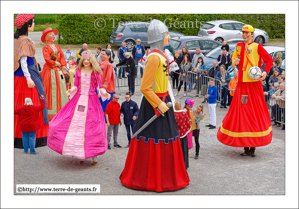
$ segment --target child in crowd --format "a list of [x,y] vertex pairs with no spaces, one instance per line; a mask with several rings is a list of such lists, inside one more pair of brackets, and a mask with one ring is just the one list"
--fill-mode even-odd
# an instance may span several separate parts
[[216,127],[216,108],[217,98],[218,90],[216,86],[215,85],[215,79],[211,78],[209,81],[210,86],[209,86],[208,90],[208,94],[204,96],[208,99],[209,107],[209,112],[211,120],[210,124],[205,126],[210,128],[208,129],[215,129]]
[[67,90],[71,89],[70,76],[70,74],[69,73],[65,73],[64,76],[65,76],[65,80],[67,85],[67,89],[66,87]]
[[[209,74],[206,70],[202,70],[200,75],[199,72],[196,74],[196,79],[199,79],[197,78],[201,79],[201,92],[203,96],[207,94],[208,84],[208,80],[207,76],[209,76]],[[207,100],[207,98],[204,98],[203,102],[201,103],[205,103]]]
[[227,52],[226,57],[228,55],[229,47],[229,45],[228,45],[226,40],[225,39],[222,43],[222,48],[224,46],[226,48]]
[[196,153],[194,159],[198,159],[199,151],[200,147],[199,140],[199,135],[200,131],[199,122],[204,119],[204,118],[206,114],[204,114],[204,108],[202,104],[199,104],[194,112],[196,127],[195,131],[194,129],[193,131],[193,135],[195,140],[196,148]]
[[99,46],[96,48],[96,52],[95,57],[97,60],[97,62],[101,61],[100,55],[102,50],[102,48],[103,47]]
[[77,67],[77,63],[74,61],[74,57],[72,56],[70,56],[69,59],[70,60],[66,62],[66,71],[65,73],[64,71],[64,75],[67,71],[68,74],[71,69],[75,69],[76,71]]

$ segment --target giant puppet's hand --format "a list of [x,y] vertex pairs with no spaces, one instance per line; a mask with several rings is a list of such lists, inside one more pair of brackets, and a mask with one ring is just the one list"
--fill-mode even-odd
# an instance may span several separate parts
[[261,81],[265,80],[266,76],[267,76],[267,72],[264,71],[259,79]]
[[240,59],[238,58],[237,57],[234,61],[234,65],[236,66],[239,65]]
[[169,110],[169,108],[165,102],[162,102],[158,107],[158,108],[161,112],[161,113],[165,114],[164,113]]
[[30,79],[30,80],[27,81],[28,88],[34,88],[35,86],[35,85],[34,81]]

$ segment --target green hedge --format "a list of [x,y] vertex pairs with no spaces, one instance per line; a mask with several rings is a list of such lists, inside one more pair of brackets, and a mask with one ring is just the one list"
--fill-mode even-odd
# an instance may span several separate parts
[[[102,44],[109,43],[110,39],[109,38],[114,27],[120,22],[131,22],[138,21],[149,22],[153,19],[158,19],[162,21],[166,20],[166,24],[169,28],[169,30],[180,32],[186,35],[197,35],[200,23],[213,20],[235,20],[249,24],[256,28],[264,30],[269,34],[269,38],[273,39],[278,38],[285,38],[285,14],[144,14],[70,14],[58,14],[57,19],[59,34],[59,43],[64,44],[79,44],[83,43],[94,44]],[[105,21],[105,27],[101,30],[96,28],[103,25],[100,21],[97,25],[95,21],[100,19]],[[196,28],[196,21],[198,26]],[[187,25],[189,20],[189,26]],[[192,27],[192,23],[193,21],[193,29]]]
[[[57,21],[57,14],[34,14],[35,18],[35,25],[45,24],[50,23],[56,23]],[[15,19],[18,14],[14,14],[14,19]]]

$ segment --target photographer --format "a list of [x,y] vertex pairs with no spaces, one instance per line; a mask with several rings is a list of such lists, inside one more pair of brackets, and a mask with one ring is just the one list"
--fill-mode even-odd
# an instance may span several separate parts
[[129,90],[132,96],[133,94],[134,96],[135,88],[135,73],[136,69],[135,66],[135,62],[133,58],[131,57],[129,52],[126,52],[125,54],[126,58],[115,66],[114,67],[114,68],[119,66],[126,65],[126,74],[128,77],[128,82]]

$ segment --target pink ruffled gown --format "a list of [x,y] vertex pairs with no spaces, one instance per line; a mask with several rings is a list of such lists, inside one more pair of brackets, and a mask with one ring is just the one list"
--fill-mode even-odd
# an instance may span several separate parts
[[[107,149],[107,137],[104,116],[99,99],[100,93],[97,95],[95,92],[95,87],[97,87],[98,93],[102,85],[101,81],[101,77],[99,73],[96,73],[97,78],[95,77],[95,73],[88,74],[82,73],[77,69],[74,85],[71,90],[70,100],[68,102],[55,116],[50,123],[48,137],[48,147],[62,155],[75,157],[79,159],[86,159],[104,154]],[[98,81],[99,85],[96,85]]]

